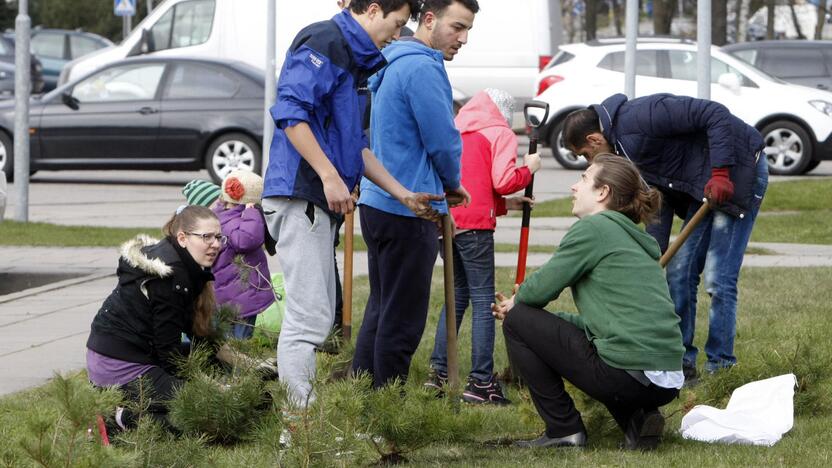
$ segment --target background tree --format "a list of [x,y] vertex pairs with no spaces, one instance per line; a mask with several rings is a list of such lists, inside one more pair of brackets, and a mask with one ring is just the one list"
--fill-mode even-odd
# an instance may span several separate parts
[[806,36],[803,34],[802,29],[799,23],[795,9],[795,4],[794,0],[789,1],[789,7],[792,19],[799,40],[800,39],[806,39]]
[[586,39],[587,41],[596,39],[597,35],[598,0],[586,0],[585,3],[586,8],[585,13],[585,27]]
[[824,25],[825,25],[827,9],[828,0],[818,0],[817,11],[817,21],[814,34],[814,39],[818,40],[822,39],[822,33]]
[[775,17],[775,0],[766,0],[767,12],[767,23],[766,38],[769,40],[773,40],[775,37],[774,27]]
[[720,46],[727,44],[727,0],[713,0],[711,4],[711,41],[713,45]]
[[671,29],[672,19],[677,8],[677,0],[653,0],[653,17],[654,35],[671,35]]

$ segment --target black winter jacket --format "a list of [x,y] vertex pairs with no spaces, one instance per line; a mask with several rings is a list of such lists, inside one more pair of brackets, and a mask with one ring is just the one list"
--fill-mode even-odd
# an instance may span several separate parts
[[712,101],[668,94],[656,94],[629,100],[622,94],[615,94],[598,105],[591,106],[599,115],[602,132],[612,148],[620,155],[625,156],[636,164],[646,181],[664,191],[671,190],[685,193],[697,200],[702,200],[705,186],[710,177],[712,168],[727,166],[735,189],[733,198],[718,208],[735,216],[743,214],[751,208],[754,197],[753,186],[756,176],[756,155],[764,146],[764,140],[758,131],[735,116],[723,105]]
[[122,245],[117,273],[118,285],[105,301],[93,320],[86,347],[103,355],[130,362],[158,365],[169,373],[176,372],[175,357],[179,355],[182,333],[192,334],[192,321],[195,301],[208,281],[214,280],[212,274],[196,263],[189,253],[175,242],[165,239],[160,241],[141,235]]

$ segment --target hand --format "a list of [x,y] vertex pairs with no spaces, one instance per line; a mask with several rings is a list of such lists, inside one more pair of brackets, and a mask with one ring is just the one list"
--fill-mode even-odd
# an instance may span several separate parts
[[256,203],[246,203],[245,205],[245,209],[254,208],[256,205]]
[[527,203],[530,205],[530,209],[534,207],[534,197],[516,196],[518,197],[510,197],[505,199],[506,205],[507,210],[521,210],[524,208],[524,204]]
[[513,294],[511,298],[506,298],[501,292],[497,292],[495,296],[498,303],[492,303],[491,306],[492,310],[492,314],[496,319],[500,320],[504,320],[510,310],[514,307],[514,303],[515,297]]
[[704,190],[704,194],[712,203],[721,204],[727,201],[733,196],[734,190],[734,186],[729,177],[729,168],[726,167],[722,168],[712,168],[712,177],[707,183]]
[[471,199],[470,195],[464,187],[461,184],[458,188],[450,190],[446,190],[445,195],[446,200],[448,201],[449,207],[466,206],[470,203]]
[[432,201],[440,201],[445,198],[441,195],[421,192],[417,193],[410,192],[407,196],[403,197],[400,201],[417,216],[424,219],[438,223],[441,219],[441,216],[438,211],[433,208],[430,203]]
[[342,214],[351,213],[354,209],[354,204],[349,191],[346,185],[337,173],[334,176],[322,178],[324,193],[330,210],[335,213]]
[[531,154],[526,154],[524,157],[524,163],[527,168],[529,168],[530,172],[533,174],[538,171],[541,167],[541,159],[538,153]]

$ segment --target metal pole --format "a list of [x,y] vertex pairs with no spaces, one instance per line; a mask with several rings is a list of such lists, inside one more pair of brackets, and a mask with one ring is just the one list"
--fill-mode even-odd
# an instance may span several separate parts
[[711,42],[711,0],[698,0],[697,9],[697,97],[701,99],[710,99],[710,81],[711,69],[710,64],[711,56],[710,52]]
[[19,10],[15,23],[16,44],[15,49],[15,109],[14,132],[14,169],[15,189],[17,196],[15,219],[20,222],[28,222],[30,151],[29,124],[29,103],[31,87],[30,38],[31,20],[28,14],[28,0],[19,0],[18,5]]
[[625,93],[629,99],[635,98],[636,70],[636,48],[638,36],[638,29],[639,11],[638,0],[627,0],[626,7],[626,26],[625,73]]
[[126,27],[125,38],[131,32],[132,28],[132,16],[128,15],[129,16],[125,16],[126,22]]
[[269,150],[274,131],[274,123],[270,113],[270,108],[274,103],[276,96],[276,0],[267,0],[267,24],[266,47],[264,104],[262,154],[261,174],[264,175],[269,164]]
[[122,41],[127,38],[129,31],[128,21],[126,16],[122,16]]
[[550,0],[549,5],[550,29],[550,39],[551,47],[550,52],[553,56],[557,52],[558,48],[563,42],[563,26],[562,17],[561,0]]
[[147,15],[149,16],[153,9],[153,0],[147,0],[146,4],[147,10]]

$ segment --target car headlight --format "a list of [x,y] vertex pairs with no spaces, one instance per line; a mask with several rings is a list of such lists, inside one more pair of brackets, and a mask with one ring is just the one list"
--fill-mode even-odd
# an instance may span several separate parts
[[831,117],[832,117],[832,103],[826,101],[820,100],[813,100],[808,103],[819,111]]

